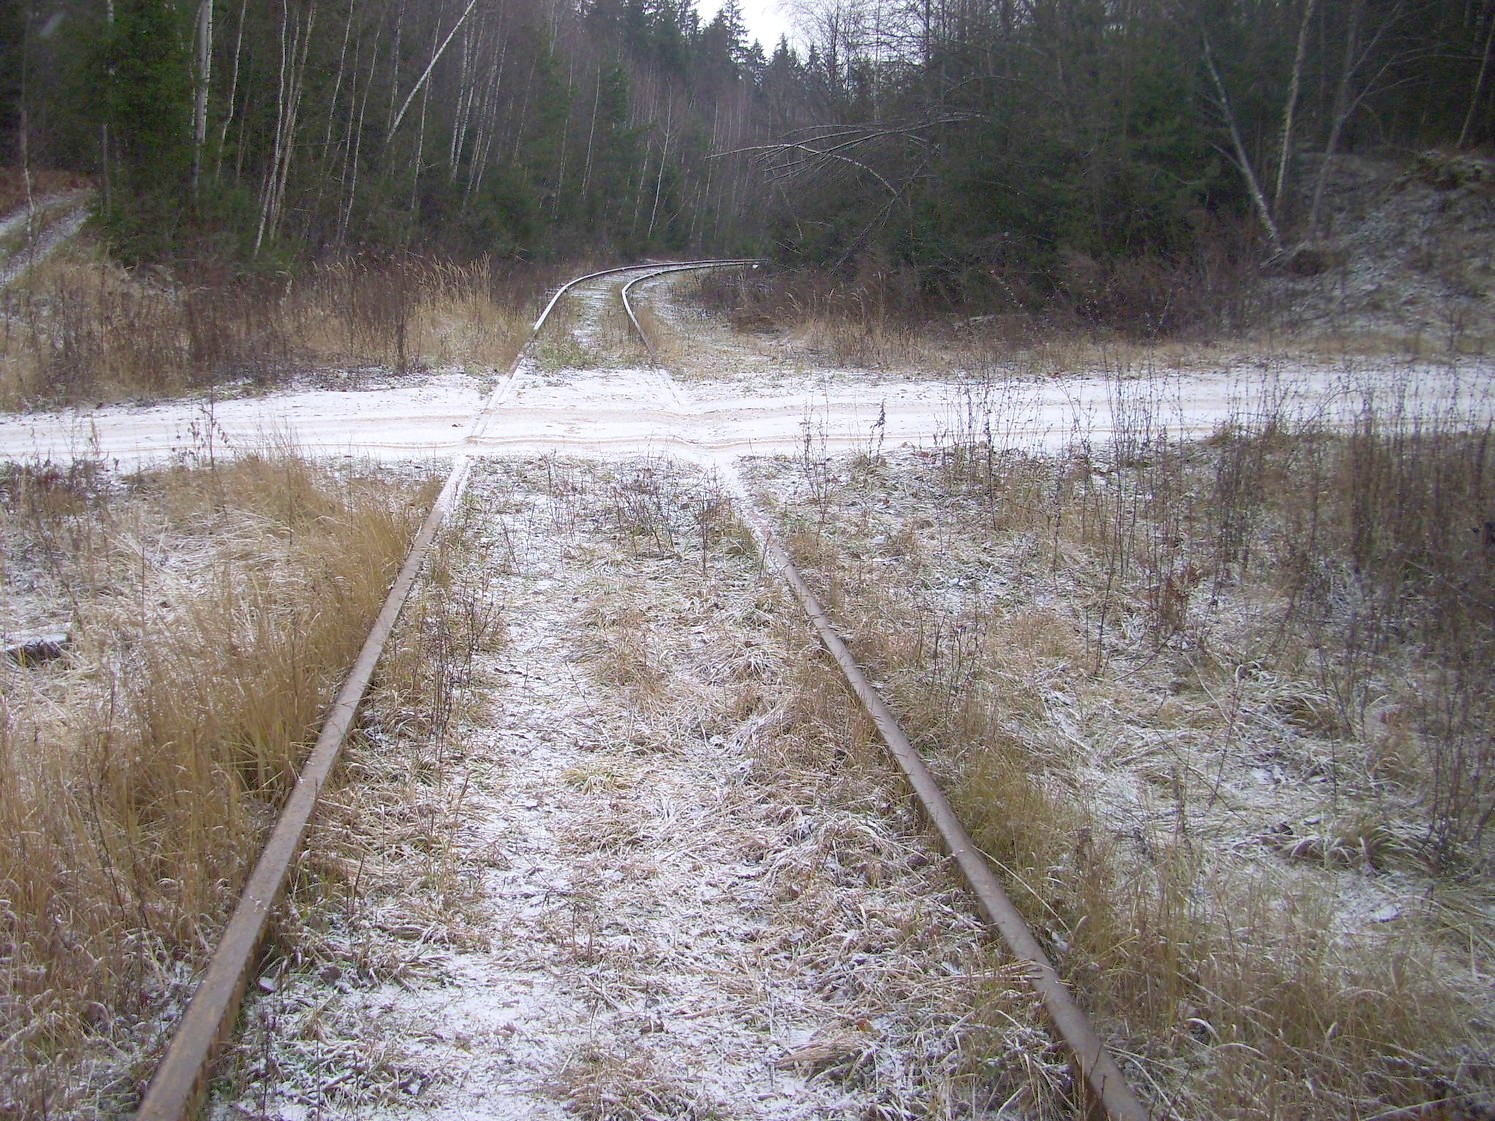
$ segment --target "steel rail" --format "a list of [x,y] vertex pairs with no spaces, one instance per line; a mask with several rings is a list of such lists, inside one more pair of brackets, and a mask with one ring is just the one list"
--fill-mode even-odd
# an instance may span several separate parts
[[662,368],[655,346],[637,317],[629,295],[631,289],[637,284],[674,273],[693,270],[751,265],[756,266],[767,262],[762,258],[746,258],[733,260],[684,263],[660,268],[656,271],[627,282],[620,291],[621,302],[629,320],[642,341],[653,365]]
[[1131,1090],[1118,1066],[997,878],[923,760],[876,689],[871,685],[787,553],[775,543],[764,525],[755,526],[767,563],[779,571],[807,614],[822,643],[865,708],[925,812],[960,869],[989,924],[994,927],[1013,956],[1023,965],[1053,1027],[1070,1053],[1088,1097],[1113,1121],[1150,1121],[1151,1114]]
[[[1153,1115],[1131,1089],[1115,1061],[996,876],[922,758],[877,690],[871,685],[787,552],[777,542],[767,521],[737,477],[730,480],[767,565],[779,573],[801,605],[821,641],[872,720],[928,818],[958,866],[989,925],[995,929],[1011,954],[1023,965],[1055,1031],[1070,1054],[1091,1111],[1098,1107],[1110,1121],[1151,1121]],[[626,284],[620,294],[628,314],[656,365],[655,350],[629,307],[627,292],[635,283],[681,269],[664,269]]]
[[589,273],[566,282],[556,290],[536,321],[532,329],[531,337],[539,331],[554,308],[560,300],[570,289],[587,281],[602,277],[652,267],[648,265],[634,265],[630,266],[618,266]]
[[[550,298],[532,328],[530,339],[538,333],[561,298],[572,288],[585,282],[607,276],[649,269],[653,271],[625,285],[625,290],[634,283],[671,272],[698,268],[721,267],[743,263],[737,260],[684,262],[655,265],[642,265],[620,266],[589,273],[566,282]],[[469,432],[468,440],[470,444],[480,443],[486,432],[488,423],[498,405],[511,393],[521,359],[526,348],[521,348],[510,365],[505,375],[495,387]],[[636,330],[643,336],[642,330],[631,311],[625,294],[623,303]],[[645,336],[645,348],[651,346]]]
[[331,774],[380,655],[446,513],[456,504],[470,467],[466,456],[458,456],[442,489],[422,525],[347,679],[344,683],[249,878],[217,946],[158,1067],[136,1115],[138,1121],[182,1121],[196,1113],[204,1095],[211,1064],[233,1024],[275,905],[301,848],[322,789]]
[[[621,266],[600,270],[572,279],[557,289],[535,323],[532,334],[538,333],[556,304],[570,289],[584,282],[606,276],[652,268],[657,270],[637,280],[645,280],[671,272],[702,268],[725,267],[747,263],[761,263],[763,258],[749,259],[719,259]],[[625,309],[628,302],[624,299]]]
[[[321,791],[331,775],[384,646],[444,520],[461,495],[470,469],[471,457],[459,453],[435,502],[420,528],[354,664],[337,695],[313,747],[251,873],[220,939],[135,1113],[136,1121],[186,1121],[200,1111],[213,1062],[232,1028],[272,915],[310,827]],[[550,298],[507,371],[511,383],[522,358],[562,296],[583,281],[655,266],[637,265],[600,270],[568,281]],[[472,423],[476,433],[500,397],[497,389]],[[664,267],[706,267],[709,261]]]

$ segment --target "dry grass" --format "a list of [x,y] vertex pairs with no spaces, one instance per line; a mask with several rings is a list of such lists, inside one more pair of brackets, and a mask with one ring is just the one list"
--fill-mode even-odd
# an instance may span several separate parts
[[[996,949],[980,944],[979,927],[941,861],[933,857],[874,741],[872,727],[833,666],[818,656],[789,602],[752,570],[750,539],[712,478],[702,479],[669,460],[649,459],[608,475],[598,524],[610,533],[645,578],[606,584],[584,615],[590,641],[601,647],[592,668],[638,721],[630,750],[696,754],[689,742],[703,735],[731,760],[740,749],[753,760],[742,804],[711,821],[712,842],[733,846],[742,865],[765,865],[777,925],[767,953],[792,953],[797,969],[816,979],[813,1005],[779,1012],[809,1016],[825,1025],[775,1061],[779,1068],[871,1095],[890,1116],[959,1116],[962,1110],[1012,1104],[1040,1117],[1063,1112],[1071,1086],[1040,1027],[1032,992]],[[650,832],[638,811],[639,792],[658,784],[646,780],[636,787],[593,786],[611,805],[584,842],[594,846],[621,834],[632,847]],[[614,1056],[602,1066],[610,1079],[633,1069],[632,1057]],[[683,821],[653,825],[665,838],[691,834]],[[774,1007],[758,993],[743,993],[743,1010]]]
[[441,977],[443,952],[486,946],[473,866],[464,863],[458,839],[471,814],[470,796],[487,764],[475,759],[461,728],[484,715],[482,658],[502,645],[506,632],[502,610],[479,577],[494,559],[473,504],[465,501],[447,523],[381,657],[379,670],[336,774],[325,792],[306,858],[299,867],[262,973],[270,982],[246,1005],[245,1028],[220,1063],[215,1095],[252,1116],[273,1117],[288,1094],[304,1107],[337,1111],[405,1101],[443,1075],[424,1067],[396,1026],[328,996],[385,985],[420,986]]
[[1001,451],[1002,409],[976,410],[933,456],[868,456],[828,464],[816,454],[771,468],[794,553],[812,570],[859,656],[886,686],[908,730],[945,774],[961,813],[1068,975],[1141,1066],[1140,1087],[1182,1115],[1257,1118],[1380,1116],[1445,1101],[1455,1116],[1482,1116],[1495,1090],[1490,973],[1490,816],[1495,797],[1490,666],[1495,638],[1483,526],[1495,507],[1495,472],[1482,402],[1429,416],[1406,402],[1368,402],[1350,433],[1327,432],[1279,410],[1229,426],[1202,445],[1173,440],[1150,403],[1138,399],[1114,446],[1081,439],[1060,455]]
[[578,1117],[586,1121],[646,1121],[650,1118],[668,1117],[683,1121],[718,1121],[730,1115],[723,1105],[703,1096],[699,1090],[677,1084],[659,1068],[648,1050],[636,1049],[623,1055],[593,1044],[582,1049],[557,1072],[552,1092]]
[[[446,741],[441,769],[411,765],[434,755],[429,732],[398,713],[422,708],[415,695],[377,712],[366,744],[351,746],[348,794],[334,794],[296,903],[299,921],[285,930],[270,970],[277,991],[256,1001],[227,1091],[238,1108],[269,1118],[297,1108],[351,1117],[397,1099],[459,1110],[468,1086],[481,1083],[490,1103],[551,1098],[581,1118],[716,1117],[740,1112],[735,1077],[803,1110],[818,1102],[864,1101],[875,1116],[957,1117],[1007,1104],[1031,1117],[1057,1116],[1068,1078],[1036,1023],[1027,987],[991,952],[940,859],[920,841],[858,714],[754,563],[712,480],[658,459],[614,467],[553,460],[495,466],[471,483],[483,506],[452,555],[455,585],[429,598],[432,605],[502,595],[512,632],[502,656],[473,662],[474,683],[493,693],[491,717],[470,711]],[[650,675],[669,704],[640,694],[631,662],[619,667],[607,650],[644,622]],[[634,550],[627,495],[643,492],[677,546]],[[518,1004],[468,1009],[472,968],[511,971]]]
[[690,274],[675,283],[675,289],[685,301],[712,312],[725,315],[737,331],[747,334],[789,334],[794,355],[848,366],[869,367],[928,362],[935,353],[945,357],[948,347],[927,330],[928,316],[915,312],[905,293],[894,293],[881,285],[839,284],[828,277],[803,273],[766,276],[756,271],[716,270]]
[[495,276],[485,263],[461,266],[408,257],[387,262],[353,261],[313,267],[297,277],[207,277],[194,284],[181,283],[156,268],[127,271],[104,258],[93,242],[82,238],[0,295],[0,351],[7,361],[0,382],[0,406],[7,408],[166,396],[216,386],[265,387],[316,369],[355,370],[379,367],[400,371],[443,366],[501,369],[508,365],[527,335],[527,286]]
[[4,491],[7,600],[36,588],[48,618],[64,620],[72,641],[64,660],[32,669],[5,667],[4,721],[0,723],[0,830],[16,842],[0,851],[0,893],[5,933],[0,942],[0,1067],[11,1073],[0,1087],[0,1117],[115,1111],[129,1102],[162,1038],[166,1015],[211,944],[340,675],[353,659],[422,513],[426,495],[375,477],[338,476],[281,448],[203,470],[178,469],[119,482],[87,462],[64,473],[48,465],[7,468]]
[[[723,350],[756,352],[776,365],[912,371],[922,378],[936,372],[976,372],[996,366],[1020,377],[1065,377],[1078,371],[1133,370],[1152,368],[1212,370],[1231,365],[1256,367],[1265,355],[1276,361],[1337,365],[1356,360],[1387,363],[1459,362],[1490,353],[1490,334],[1465,311],[1452,308],[1437,326],[1414,331],[1322,324],[1283,327],[1285,308],[1273,309],[1251,294],[1216,323],[1213,312],[1187,317],[1191,323],[1160,329],[1107,315],[1093,316],[1062,294],[996,301],[983,315],[945,304],[909,289],[892,274],[872,272],[841,280],[812,272],[767,271],[693,273],[672,284],[686,317],[703,316],[705,323],[690,322],[688,335],[696,341],[715,319],[734,329]],[[650,338],[670,349],[682,377],[720,378],[721,354],[703,359],[698,342],[683,346],[683,330],[666,328]],[[1241,290],[1227,282],[1212,293],[1217,309]]]
[[314,364],[335,366],[382,365],[398,370],[453,365],[506,369],[528,334],[527,309],[510,300],[486,261],[459,266],[416,258],[387,264],[337,263],[316,268],[288,291],[296,305],[296,340]]
[[621,304],[620,293],[625,280],[600,287],[595,283],[573,290],[555,306],[535,344],[534,350],[539,369],[548,372],[581,369],[600,369],[641,365],[647,361],[647,354]]
[[639,298],[636,292],[631,302],[641,331],[648,340],[659,363],[667,367],[675,366],[679,358],[679,351],[663,322],[650,304]]
[[[958,314],[945,307],[904,301],[854,285],[837,286],[821,278],[787,278],[726,271],[690,275],[672,283],[679,324],[669,324],[658,314],[651,338],[681,378],[721,379],[724,359],[755,353],[774,368],[904,371],[914,378],[999,367],[1018,377],[1054,378],[1082,370],[1163,365],[1173,368],[1196,368],[1238,356],[1239,344],[1192,338],[1136,338],[1049,313],[1015,310],[979,315]],[[710,353],[702,353],[699,339],[724,322],[732,329]],[[762,364],[749,362],[749,371],[762,375]]]

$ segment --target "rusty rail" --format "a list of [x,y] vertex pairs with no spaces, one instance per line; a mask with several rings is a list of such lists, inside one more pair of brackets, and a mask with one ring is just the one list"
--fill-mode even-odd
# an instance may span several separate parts
[[746,258],[742,259],[683,263],[662,268],[624,284],[620,292],[621,302],[630,322],[642,341],[653,365],[663,368],[652,341],[641,325],[630,299],[630,290],[637,284],[673,273],[700,269],[747,266],[757,266],[766,263],[763,258]]
[[248,880],[221,939],[154,1076],[136,1117],[140,1121],[180,1121],[196,1112],[205,1091],[210,1065],[234,1020],[273,910],[283,890],[290,868],[298,856],[321,791],[333,769],[379,657],[447,511],[455,504],[467,477],[470,461],[460,455],[421,527],[355,663],[340,690],[318,738]]
[[821,641],[874,722],[884,742],[907,779],[923,809],[956,862],[990,925],[995,928],[1014,957],[1023,964],[1053,1027],[1069,1052],[1089,1101],[1113,1121],[1149,1121],[1152,1116],[1130,1088],[1119,1068],[995,875],[924,762],[877,691],[870,684],[793,562],[761,523],[752,527],[769,565],[778,570],[806,612]]
[[[672,272],[703,268],[732,266],[748,263],[757,263],[758,259],[747,261],[732,260],[683,262],[654,265],[640,265],[622,266],[596,271],[573,279],[560,286],[552,295],[534,324],[530,336],[531,340],[537,335],[562,297],[573,288],[587,281],[603,277],[648,269],[652,271],[626,284],[623,291],[623,305],[633,326],[643,340],[653,362],[658,365],[652,346],[633,313],[626,294],[633,284]],[[504,377],[495,387],[473,425],[468,438],[469,444],[479,443],[485,435],[489,418],[512,391],[519,364],[528,343],[515,356]]]
[[[232,1028],[272,914],[305,839],[321,790],[330,776],[384,646],[447,513],[456,505],[471,467],[470,457],[459,453],[436,500],[423,523],[354,664],[336,698],[317,739],[255,865],[202,978],[191,997],[135,1116],[137,1121],[185,1121],[199,1112],[215,1057]],[[653,267],[634,265],[602,270],[570,280],[551,297],[506,373],[511,383],[522,357],[562,296],[578,284],[603,276]],[[501,397],[497,388],[473,422],[472,432],[477,433]],[[687,267],[706,267],[710,261],[661,266],[661,271]]]
[[[765,518],[734,471],[729,467],[726,474],[766,563],[781,575],[807,614],[822,643],[868,713],[927,816],[960,869],[983,914],[1015,958],[1024,965],[1053,1028],[1069,1052],[1091,1111],[1097,1109],[1112,1121],[1151,1121],[1152,1115],[1131,1089],[1110,1053],[1043,950],[919,754],[878,692],[870,684],[786,551],[777,544]],[[655,364],[659,365],[654,347],[639,324],[628,301],[628,291],[639,282],[693,265],[660,271],[627,283],[620,294],[626,311]]]

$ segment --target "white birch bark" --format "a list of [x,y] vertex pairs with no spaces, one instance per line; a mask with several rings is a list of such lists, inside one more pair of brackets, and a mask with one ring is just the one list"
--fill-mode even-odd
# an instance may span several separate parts
[[1218,105],[1225,120],[1232,143],[1235,163],[1245,182],[1261,223],[1267,234],[1274,255],[1281,253],[1283,248],[1280,233],[1271,209],[1263,193],[1240,134],[1239,128],[1225,87],[1214,60],[1207,36],[1203,42],[1203,53],[1207,69],[1217,93]]
[[193,112],[193,141],[191,175],[191,189],[193,196],[197,195],[202,167],[202,158],[206,140],[209,85],[211,72],[211,54],[213,30],[213,0],[199,0],[196,31],[196,58]]
[[424,88],[437,63],[451,41],[476,6],[478,0],[469,0],[468,5],[439,47],[434,51],[425,69],[410,91],[388,130],[385,143],[386,150],[416,95]]

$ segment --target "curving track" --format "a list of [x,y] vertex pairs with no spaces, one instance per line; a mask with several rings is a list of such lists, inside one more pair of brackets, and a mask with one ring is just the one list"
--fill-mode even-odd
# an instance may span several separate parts
[[[1150,1114],[1130,1088],[1118,1067],[994,874],[931,773],[878,692],[868,681],[795,565],[775,539],[764,515],[753,505],[731,464],[723,464],[765,559],[780,574],[802,606],[825,647],[872,718],[884,742],[907,779],[919,803],[961,871],[989,924],[1026,970],[1052,1024],[1088,1092],[1091,1106],[1115,1121],[1146,1121]],[[629,302],[629,293],[637,279],[624,286],[620,293],[627,314],[656,363],[657,355]]]
[[[201,1104],[212,1062],[234,1021],[273,912],[310,825],[320,793],[334,767],[382,650],[441,526],[462,492],[472,462],[466,454],[457,454],[445,484],[419,532],[366,641],[339,694],[297,782],[270,835],[210,961],[142,1101],[137,1121],[173,1121],[193,1116]],[[571,290],[592,280],[640,270],[620,267],[578,277],[559,288],[537,319],[528,342],[472,427],[474,437],[483,430],[485,419],[503,400],[521,362],[559,301]]]
[[[611,269],[577,278],[557,291],[536,322],[529,342],[474,421],[441,493],[422,528],[311,755],[149,1089],[138,1115],[142,1121],[163,1121],[191,1116],[200,1104],[210,1065],[235,1016],[273,911],[315,811],[317,798],[333,767],[384,644],[442,522],[454,506],[466,483],[472,456],[528,449],[501,420],[503,408],[513,400],[525,357],[559,301],[581,286],[601,279],[620,286],[623,308],[657,368],[643,383],[653,390],[655,407],[687,422],[664,440],[656,427],[644,444],[712,467],[725,481],[767,561],[787,582],[868,712],[969,885],[987,921],[1023,967],[1088,1094],[1087,1109],[1123,1121],[1142,1121],[1151,1115],[1126,1085],[1123,1076],[1014,908],[885,705],[862,674],[738,478],[732,454],[737,446],[690,427],[690,401],[658,362],[652,342],[641,329],[629,296],[640,283],[687,269],[741,267],[754,262],[734,260]],[[568,446],[580,451],[632,445],[628,438],[568,439],[559,433],[550,446]],[[544,423],[531,408],[522,412],[528,424]]]
[[[8,287],[28,270],[44,262],[63,244],[80,230],[87,219],[90,192],[79,190],[43,197],[36,200],[32,206],[19,209],[0,219],[0,289]],[[20,243],[6,251],[5,243],[19,236]]]

